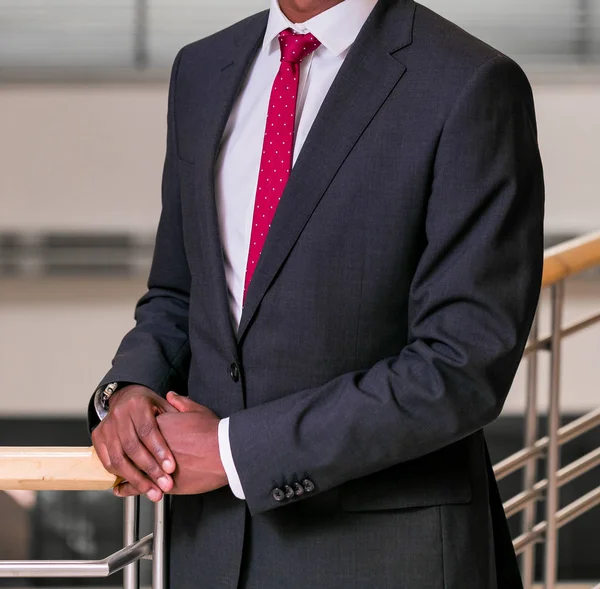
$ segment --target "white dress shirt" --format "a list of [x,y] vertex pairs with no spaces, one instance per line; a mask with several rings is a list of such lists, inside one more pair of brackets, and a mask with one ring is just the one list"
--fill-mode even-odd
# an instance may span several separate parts
[[[280,50],[278,34],[289,27],[300,34],[312,33],[322,44],[302,62],[300,68],[300,83],[297,103],[295,137],[293,159],[294,164],[324,100],[352,45],[378,0],[345,0],[328,10],[301,24],[292,24],[283,13],[277,0],[272,0],[268,22],[263,44],[256,57],[227,123],[221,144],[216,171],[216,196],[221,242],[223,247],[226,279],[233,325],[237,330],[242,313],[246,265],[248,256],[254,207],[268,108],[272,86],[280,66]],[[221,420],[218,431],[220,454],[232,491],[239,499],[246,499],[233,459],[229,439],[229,418]]]

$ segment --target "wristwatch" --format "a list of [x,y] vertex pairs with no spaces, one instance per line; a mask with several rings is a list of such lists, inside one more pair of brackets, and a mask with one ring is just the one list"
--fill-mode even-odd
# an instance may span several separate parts
[[100,420],[104,419],[108,413],[109,407],[109,401],[112,396],[119,388],[119,382],[108,383],[104,388],[100,388],[96,391],[94,399],[94,407]]

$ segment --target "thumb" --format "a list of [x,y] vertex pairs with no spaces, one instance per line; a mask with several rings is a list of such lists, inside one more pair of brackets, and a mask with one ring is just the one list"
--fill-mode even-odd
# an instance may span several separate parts
[[167,398],[168,403],[180,412],[189,412],[198,411],[200,406],[196,403],[187,397],[178,395],[178,394],[172,391],[167,394],[166,400]]

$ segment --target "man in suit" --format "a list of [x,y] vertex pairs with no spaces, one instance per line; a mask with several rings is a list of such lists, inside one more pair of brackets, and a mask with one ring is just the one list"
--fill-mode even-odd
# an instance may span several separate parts
[[531,90],[525,75],[513,61],[411,0],[274,0],[270,9],[181,50],[171,75],[162,209],[148,291],[137,305],[136,326],[125,338],[89,409],[94,444],[106,468],[128,480],[116,490],[117,495],[147,494],[153,501],[172,493],[170,579],[172,588],[289,589],[514,589],[522,585],[481,429],[499,415],[520,360],[538,299],[542,264],[543,184]]

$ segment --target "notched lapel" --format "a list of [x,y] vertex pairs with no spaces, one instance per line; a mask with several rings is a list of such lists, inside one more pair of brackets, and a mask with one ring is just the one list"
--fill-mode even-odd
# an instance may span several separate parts
[[[291,251],[325,192],[352,149],[406,71],[406,67],[391,54],[411,43],[414,3],[408,0],[395,3],[391,0],[383,0],[365,25],[338,74],[322,106],[293,169],[285,191],[281,199],[258,264],[248,289],[237,339],[241,341],[270,285]],[[391,42],[386,43],[386,35],[400,17],[405,31],[404,36],[396,34]]]
[[203,251],[209,274],[208,281],[213,286],[205,295],[212,298],[212,307],[218,319],[224,343],[235,348],[235,334],[231,322],[225,273],[223,250],[220,236],[215,194],[215,166],[222,137],[230,114],[250,67],[263,39],[267,21],[267,13],[258,14],[231,44],[229,50],[218,56],[218,60],[212,65],[215,69],[210,81],[210,88],[197,86],[202,80],[195,80],[196,89],[189,92],[191,99],[202,97],[200,109],[198,103],[189,105],[189,109],[197,115],[196,121],[190,127],[195,135],[194,162],[195,172],[196,200],[198,213],[197,226],[202,233]]

